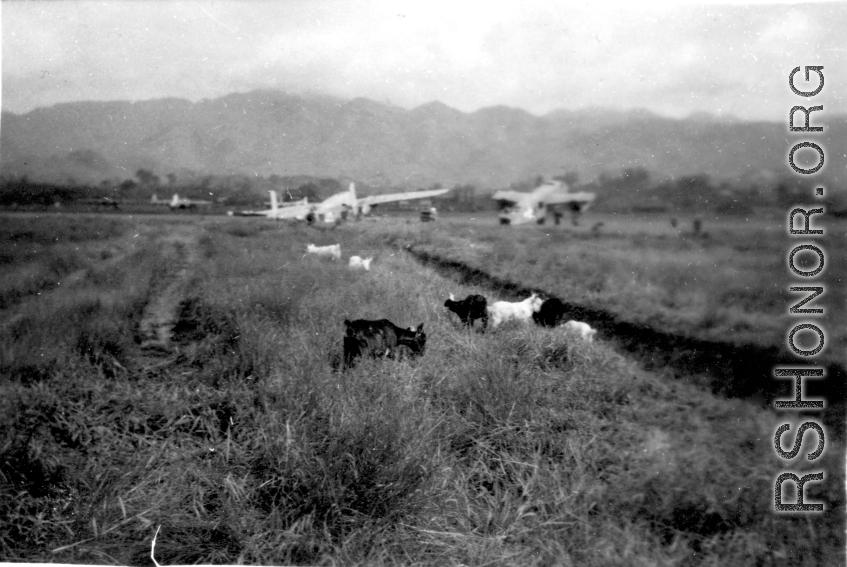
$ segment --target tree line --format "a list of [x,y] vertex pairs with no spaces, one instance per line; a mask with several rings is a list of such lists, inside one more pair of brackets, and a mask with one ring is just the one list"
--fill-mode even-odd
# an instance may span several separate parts
[[[153,195],[166,200],[174,193],[186,198],[208,200],[230,207],[263,206],[268,200],[268,190],[276,191],[282,201],[296,201],[307,197],[310,202],[318,202],[346,189],[346,181],[330,178],[272,175],[268,178],[243,175],[192,175],[181,178],[171,172],[161,177],[149,169],[139,168],[132,179],[105,180],[97,184],[79,183],[72,179],[62,184],[34,181],[25,176],[0,176],[0,206],[47,206],[84,201],[93,202],[149,201]],[[641,211],[710,211],[728,214],[748,214],[757,206],[785,207],[804,202],[814,189],[806,179],[764,173],[734,180],[716,179],[705,173],[673,177],[657,177],[644,167],[628,167],[616,174],[602,173],[593,181],[581,183],[577,171],[554,175],[551,179],[563,181],[574,191],[592,192],[597,194],[594,210]],[[450,212],[496,211],[497,205],[490,197],[492,190],[481,190],[473,184],[456,184],[446,195],[431,200],[439,210]],[[829,190],[826,198],[818,200],[834,214],[847,214],[847,201],[838,191]],[[546,179],[537,175],[509,184],[508,189],[530,191]],[[356,187],[360,195],[409,189],[390,187],[377,187],[359,183]],[[441,183],[434,183],[425,189],[441,189]],[[827,186],[827,180],[820,177],[815,184]]]

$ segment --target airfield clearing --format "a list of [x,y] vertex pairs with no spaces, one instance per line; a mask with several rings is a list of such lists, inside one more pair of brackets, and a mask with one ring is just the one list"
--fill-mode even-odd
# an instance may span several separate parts
[[[842,438],[822,458],[831,482],[807,487],[806,500],[826,502],[827,514],[798,518],[774,515],[770,510],[776,457],[762,439],[772,438],[776,413],[753,402],[716,396],[686,380],[673,380],[659,366],[648,372],[601,338],[593,344],[569,343],[554,329],[505,325],[493,333],[467,332],[442,305],[448,294],[491,293],[489,289],[457,282],[401,251],[411,241],[495,250],[500,244],[467,232],[433,233],[434,223],[353,223],[324,234],[302,227],[235,219],[133,219],[114,241],[139,233],[124,259],[104,272],[93,259],[82,290],[53,289],[29,304],[18,303],[21,320],[1,332],[3,442],[0,459],[7,482],[0,496],[0,549],[5,559],[137,563],[146,562],[153,533],[161,526],[156,548],[160,563],[367,564],[622,564],[835,565],[844,556]],[[344,319],[385,317],[401,325],[426,324],[428,349],[419,361],[364,361],[343,375],[332,370],[332,354],[340,353]],[[181,346],[152,369],[143,363],[141,320],[163,288],[179,298],[171,342]],[[376,255],[371,271],[351,271],[345,263],[302,257],[306,242],[341,243],[344,255]],[[192,243],[195,256],[176,254],[179,241]],[[158,235],[189,235],[162,248]],[[188,275],[181,276],[182,265],[164,260],[185,257]],[[47,234],[56,227],[37,225],[33,231]],[[23,259],[9,264],[12,269],[27,267]]]

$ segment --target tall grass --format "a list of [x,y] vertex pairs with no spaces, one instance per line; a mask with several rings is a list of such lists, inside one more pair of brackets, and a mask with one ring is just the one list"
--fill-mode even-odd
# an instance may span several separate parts
[[[826,565],[843,556],[837,465],[827,460],[828,482],[807,490],[807,500],[825,501],[830,513],[802,519],[805,539],[796,537],[797,520],[770,512],[773,475],[780,465],[768,445],[777,415],[741,401],[718,399],[692,385],[644,370],[601,341],[588,345],[558,330],[506,325],[491,333],[468,332],[442,304],[449,291],[461,295],[482,290],[449,282],[383,242],[389,230],[433,244],[450,243],[450,235],[403,224],[388,228],[363,223],[321,233],[283,225],[255,231],[200,220],[191,225],[201,250],[174,327],[174,352],[154,357],[138,349],[133,315],[167,274],[153,270],[165,254],[154,237],[98,284],[96,304],[54,292],[4,337],[8,365],[20,360],[38,366],[43,351],[54,361],[42,374],[2,382],[0,457],[0,553],[4,559],[146,564],[157,527],[156,556],[159,563],[613,565],[656,564],[715,565]],[[384,317],[404,326],[424,323],[428,338],[426,354],[412,361],[365,360],[345,373],[332,365],[340,354],[344,319]],[[371,272],[352,272],[342,263],[304,257],[305,242],[341,243],[346,256],[368,250],[378,255]],[[50,306],[61,300],[68,308],[49,319]]]
[[128,227],[116,221],[92,223],[78,218],[50,215],[42,220],[23,219],[7,215],[0,226],[0,264],[3,268],[0,277],[0,309],[6,309],[31,296],[61,285],[63,280],[68,284],[94,261],[98,262],[112,256],[115,252],[109,241],[122,235]]
[[[548,291],[572,303],[608,310],[629,321],[643,323],[674,333],[703,339],[784,348],[787,330],[793,326],[787,309],[801,298],[787,289],[793,284],[787,266],[787,253],[795,245],[783,225],[776,223],[724,223],[702,237],[672,235],[668,225],[664,231],[613,218],[604,218],[608,226],[596,235],[586,228],[521,226],[513,228],[449,219],[436,228],[396,224],[376,229],[388,244],[410,247],[483,270],[497,277]],[[826,313],[822,320],[830,345],[822,356],[829,362],[842,363],[843,346],[847,346],[847,333],[839,322],[846,314],[841,286],[827,287]],[[832,218],[827,238],[821,241],[828,251],[838,248],[835,239],[843,223]],[[843,263],[831,262],[826,281],[837,282],[844,274]]]

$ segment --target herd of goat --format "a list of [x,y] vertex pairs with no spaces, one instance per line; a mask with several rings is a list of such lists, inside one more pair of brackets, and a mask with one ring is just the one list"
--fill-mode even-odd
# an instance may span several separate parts
[[[508,321],[533,322],[541,326],[552,327],[561,326],[565,331],[577,333],[585,342],[592,342],[596,331],[586,323],[572,320],[563,323],[567,310],[562,301],[554,297],[544,300],[535,293],[520,302],[496,301],[490,304],[484,296],[476,294],[468,295],[464,300],[457,300],[451,292],[443,305],[459,317],[461,323],[469,328],[473,328],[476,322],[480,320],[482,329],[495,328]],[[345,368],[352,366],[358,358],[366,356],[371,357],[396,358],[406,355],[413,357],[423,355],[427,339],[422,323],[417,327],[402,328],[387,319],[350,321],[345,319],[345,334],[343,342],[344,362]],[[307,244],[307,254],[325,257],[336,260],[341,258],[340,245],[318,246]],[[364,259],[359,256],[350,256],[349,268],[369,271],[373,257]]]
[[578,333],[582,339],[588,342],[593,342],[593,338],[596,332],[589,324],[573,320],[562,323],[567,311],[565,305],[557,298],[553,297],[543,300],[535,293],[520,302],[497,301],[489,306],[485,297],[477,294],[467,296],[464,300],[458,301],[451,292],[449,299],[445,301],[444,306],[457,315],[463,324],[472,327],[476,321],[481,320],[483,328],[487,327],[489,320],[493,330],[504,322],[510,320],[525,322],[532,321],[540,326],[553,327],[561,325],[565,330]]

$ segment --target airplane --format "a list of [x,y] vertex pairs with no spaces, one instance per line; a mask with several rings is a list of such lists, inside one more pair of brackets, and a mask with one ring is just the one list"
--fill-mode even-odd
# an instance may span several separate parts
[[288,215],[278,216],[281,210],[289,208],[308,206],[308,197],[292,202],[284,202],[280,203],[278,197],[277,192],[273,190],[269,190],[270,196],[270,209],[262,210],[250,210],[231,212],[228,214],[239,216],[263,216],[269,218],[290,218]]
[[159,200],[156,194],[153,194],[151,198],[151,204],[156,205],[167,205],[172,209],[185,209],[192,208],[196,206],[203,206],[212,205],[211,201],[189,199],[187,198],[180,198],[176,192],[170,201],[166,200]]
[[501,224],[523,224],[534,220],[539,224],[544,224],[548,216],[552,216],[556,224],[560,224],[564,211],[571,212],[573,224],[577,224],[577,218],[579,214],[587,210],[596,197],[595,193],[585,192],[571,192],[568,186],[564,182],[557,180],[543,182],[531,192],[524,192],[509,190],[497,191],[492,195],[492,199],[499,201],[501,206],[499,217]]
[[334,222],[338,219],[353,217],[357,218],[361,215],[367,215],[376,205],[398,201],[434,197],[447,193],[451,189],[442,189],[386,194],[357,198],[355,187],[355,183],[350,183],[348,190],[331,196],[319,203],[308,203],[307,199],[302,202],[280,206],[275,191],[270,191],[271,197],[271,209],[263,211],[243,211],[236,214],[252,216],[264,216],[268,218],[305,220],[309,222],[320,220],[327,222]]

